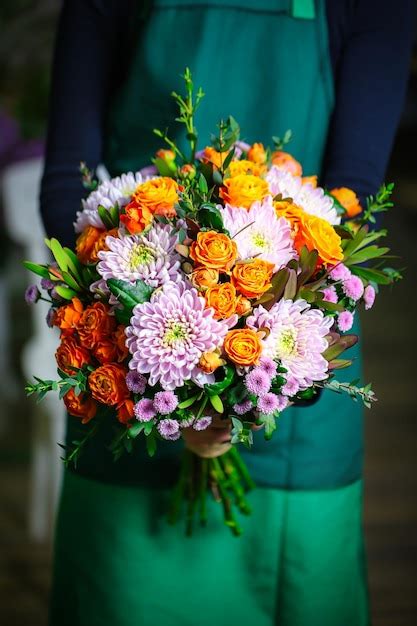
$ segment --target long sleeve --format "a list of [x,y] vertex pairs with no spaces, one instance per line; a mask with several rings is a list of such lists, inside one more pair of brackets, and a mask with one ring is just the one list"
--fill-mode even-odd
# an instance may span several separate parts
[[[330,127],[324,166],[324,183],[329,188],[344,185],[352,188],[362,197],[374,193],[383,181],[396,129],[399,121],[405,95],[412,41],[413,6],[412,0],[382,0],[377,3],[367,0],[359,0],[345,5],[352,7],[349,12],[341,13],[339,3],[327,2],[329,29],[349,29],[343,35],[344,44],[340,48],[338,58],[332,53],[336,87],[336,105]],[[346,24],[335,23],[342,16]],[[336,31],[333,35],[333,40],[339,35]]]
[[58,26],[53,67],[45,167],[41,187],[40,206],[45,228],[49,236],[54,236],[67,246],[74,243],[72,223],[84,194],[78,169],[80,161],[84,161],[94,169],[101,160],[103,144],[103,128],[111,90],[115,83],[115,75],[122,48],[121,37],[130,5],[126,0],[107,0],[103,1],[83,0],[65,0]]

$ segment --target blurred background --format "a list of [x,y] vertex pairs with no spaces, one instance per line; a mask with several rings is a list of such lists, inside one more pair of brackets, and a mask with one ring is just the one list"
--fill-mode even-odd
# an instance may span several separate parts
[[[37,406],[23,394],[24,382],[34,370],[44,377],[54,377],[51,355],[56,339],[45,324],[42,303],[31,309],[25,305],[23,295],[30,278],[21,265],[22,258],[43,261],[42,233],[37,210],[37,190],[42,166],[49,74],[54,33],[59,4],[56,0],[2,0],[0,9],[0,400],[0,624],[19,626],[40,626],[46,623],[51,561],[51,542],[54,510],[59,486],[60,470],[56,442],[62,440],[64,415],[60,406],[54,399]],[[386,179],[395,182],[395,208],[384,220],[390,231],[389,246],[403,258],[404,280],[394,288],[394,294],[386,289],[378,299],[375,309],[362,316],[365,380],[373,382],[379,401],[366,415],[365,522],[373,622],[375,626],[411,626],[417,623],[417,550],[416,461],[417,451],[416,358],[417,272],[415,255],[417,240],[417,49],[415,45],[410,72],[408,95]]]

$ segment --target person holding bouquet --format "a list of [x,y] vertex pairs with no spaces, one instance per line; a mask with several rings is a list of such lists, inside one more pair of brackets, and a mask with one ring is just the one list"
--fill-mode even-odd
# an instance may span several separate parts
[[[152,128],[165,128],[175,114],[169,93],[181,90],[180,74],[187,65],[208,94],[198,112],[199,146],[207,146],[217,122],[233,113],[246,133],[245,140],[269,143],[272,135],[292,130],[291,161],[281,150],[274,157],[290,169],[302,166],[304,174],[320,173],[320,183],[329,188],[351,187],[361,199],[377,190],[383,178],[404,95],[411,40],[411,1],[373,3],[369,1],[279,0],[175,0],[131,1],[69,0],[64,3],[58,31],[53,77],[46,161],[41,193],[41,208],[47,234],[73,246],[73,224],[82,192],[76,167],[83,160],[92,168],[103,162],[112,176],[142,168],[161,145]],[[154,460],[139,449],[115,463],[103,444],[107,433],[101,433],[87,448],[76,469],[66,472],[57,527],[50,626],[149,625],[219,624],[301,626],[361,626],[369,623],[362,527],[362,414],[359,406],[325,391],[317,403],[286,409],[274,440],[265,444],[259,432],[252,452],[244,452],[245,460],[259,488],[252,496],[254,514],[245,521],[245,536],[238,540],[229,537],[216,515],[205,530],[185,539],[166,524],[163,514],[168,488],[175,482],[181,443],[161,445]],[[209,429],[186,439],[186,445],[203,455],[216,456],[229,440],[229,428],[216,421]],[[355,361],[348,378],[360,377],[360,355],[356,348]],[[186,142],[183,129],[169,128],[178,146]],[[74,438],[74,422],[68,421],[68,442]]]

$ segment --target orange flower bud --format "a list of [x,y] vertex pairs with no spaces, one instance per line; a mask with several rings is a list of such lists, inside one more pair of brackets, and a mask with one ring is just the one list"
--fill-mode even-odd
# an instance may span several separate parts
[[198,365],[203,372],[207,374],[211,374],[220,366],[225,364],[225,362],[217,351],[211,352],[206,352],[201,355]]
[[240,295],[237,299],[236,305],[236,309],[235,311],[238,316],[242,316],[246,315],[251,312],[252,308],[251,301],[246,298]]
[[330,194],[335,197],[337,201],[341,204],[346,211],[347,217],[352,218],[361,213],[363,209],[362,208],[356,195],[353,190],[345,187],[331,189]]
[[285,170],[295,176],[302,176],[302,168],[301,164],[288,153],[283,151],[277,151],[273,152],[272,157],[272,164]]
[[206,288],[215,286],[218,282],[219,278],[219,270],[202,267],[193,271],[191,277],[191,281],[193,285],[198,288]]
[[167,149],[159,149],[156,153],[155,157],[162,159],[166,161],[171,161],[175,160],[175,154],[173,150]]
[[254,143],[249,150],[247,154],[247,159],[256,163],[261,164],[265,164],[267,159],[267,155],[262,143]]

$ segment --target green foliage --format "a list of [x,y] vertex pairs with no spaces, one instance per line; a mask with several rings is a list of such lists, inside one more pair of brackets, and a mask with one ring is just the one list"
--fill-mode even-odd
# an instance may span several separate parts
[[394,183],[390,183],[388,184],[383,184],[375,196],[370,196],[367,200],[367,205],[361,219],[362,224],[369,222],[375,225],[376,221],[375,214],[381,213],[386,211],[393,206],[391,198],[394,188]]
[[233,383],[235,376],[235,368],[228,364],[222,367],[224,374],[223,379],[214,383],[204,385],[204,392],[209,396],[217,396],[222,393]]
[[111,292],[117,299],[124,309],[115,312],[120,323],[129,323],[134,307],[138,304],[149,301],[153,288],[149,286],[143,281],[139,280],[134,285],[118,279],[108,279],[107,284]]
[[211,142],[216,151],[223,153],[229,151],[232,147],[240,138],[240,129],[239,125],[233,117],[229,116],[226,121],[222,120],[219,124],[219,132],[218,136],[212,135]]
[[291,141],[292,137],[292,130],[288,129],[282,138],[275,136],[272,137],[272,142],[273,140],[275,150],[283,150],[286,145]]
[[371,384],[369,384],[363,387],[356,387],[358,380],[353,381],[350,383],[344,383],[333,379],[329,379],[318,385],[337,393],[346,393],[355,401],[361,400],[366,408],[370,408],[372,403],[376,401],[377,399],[374,392],[372,391]]

